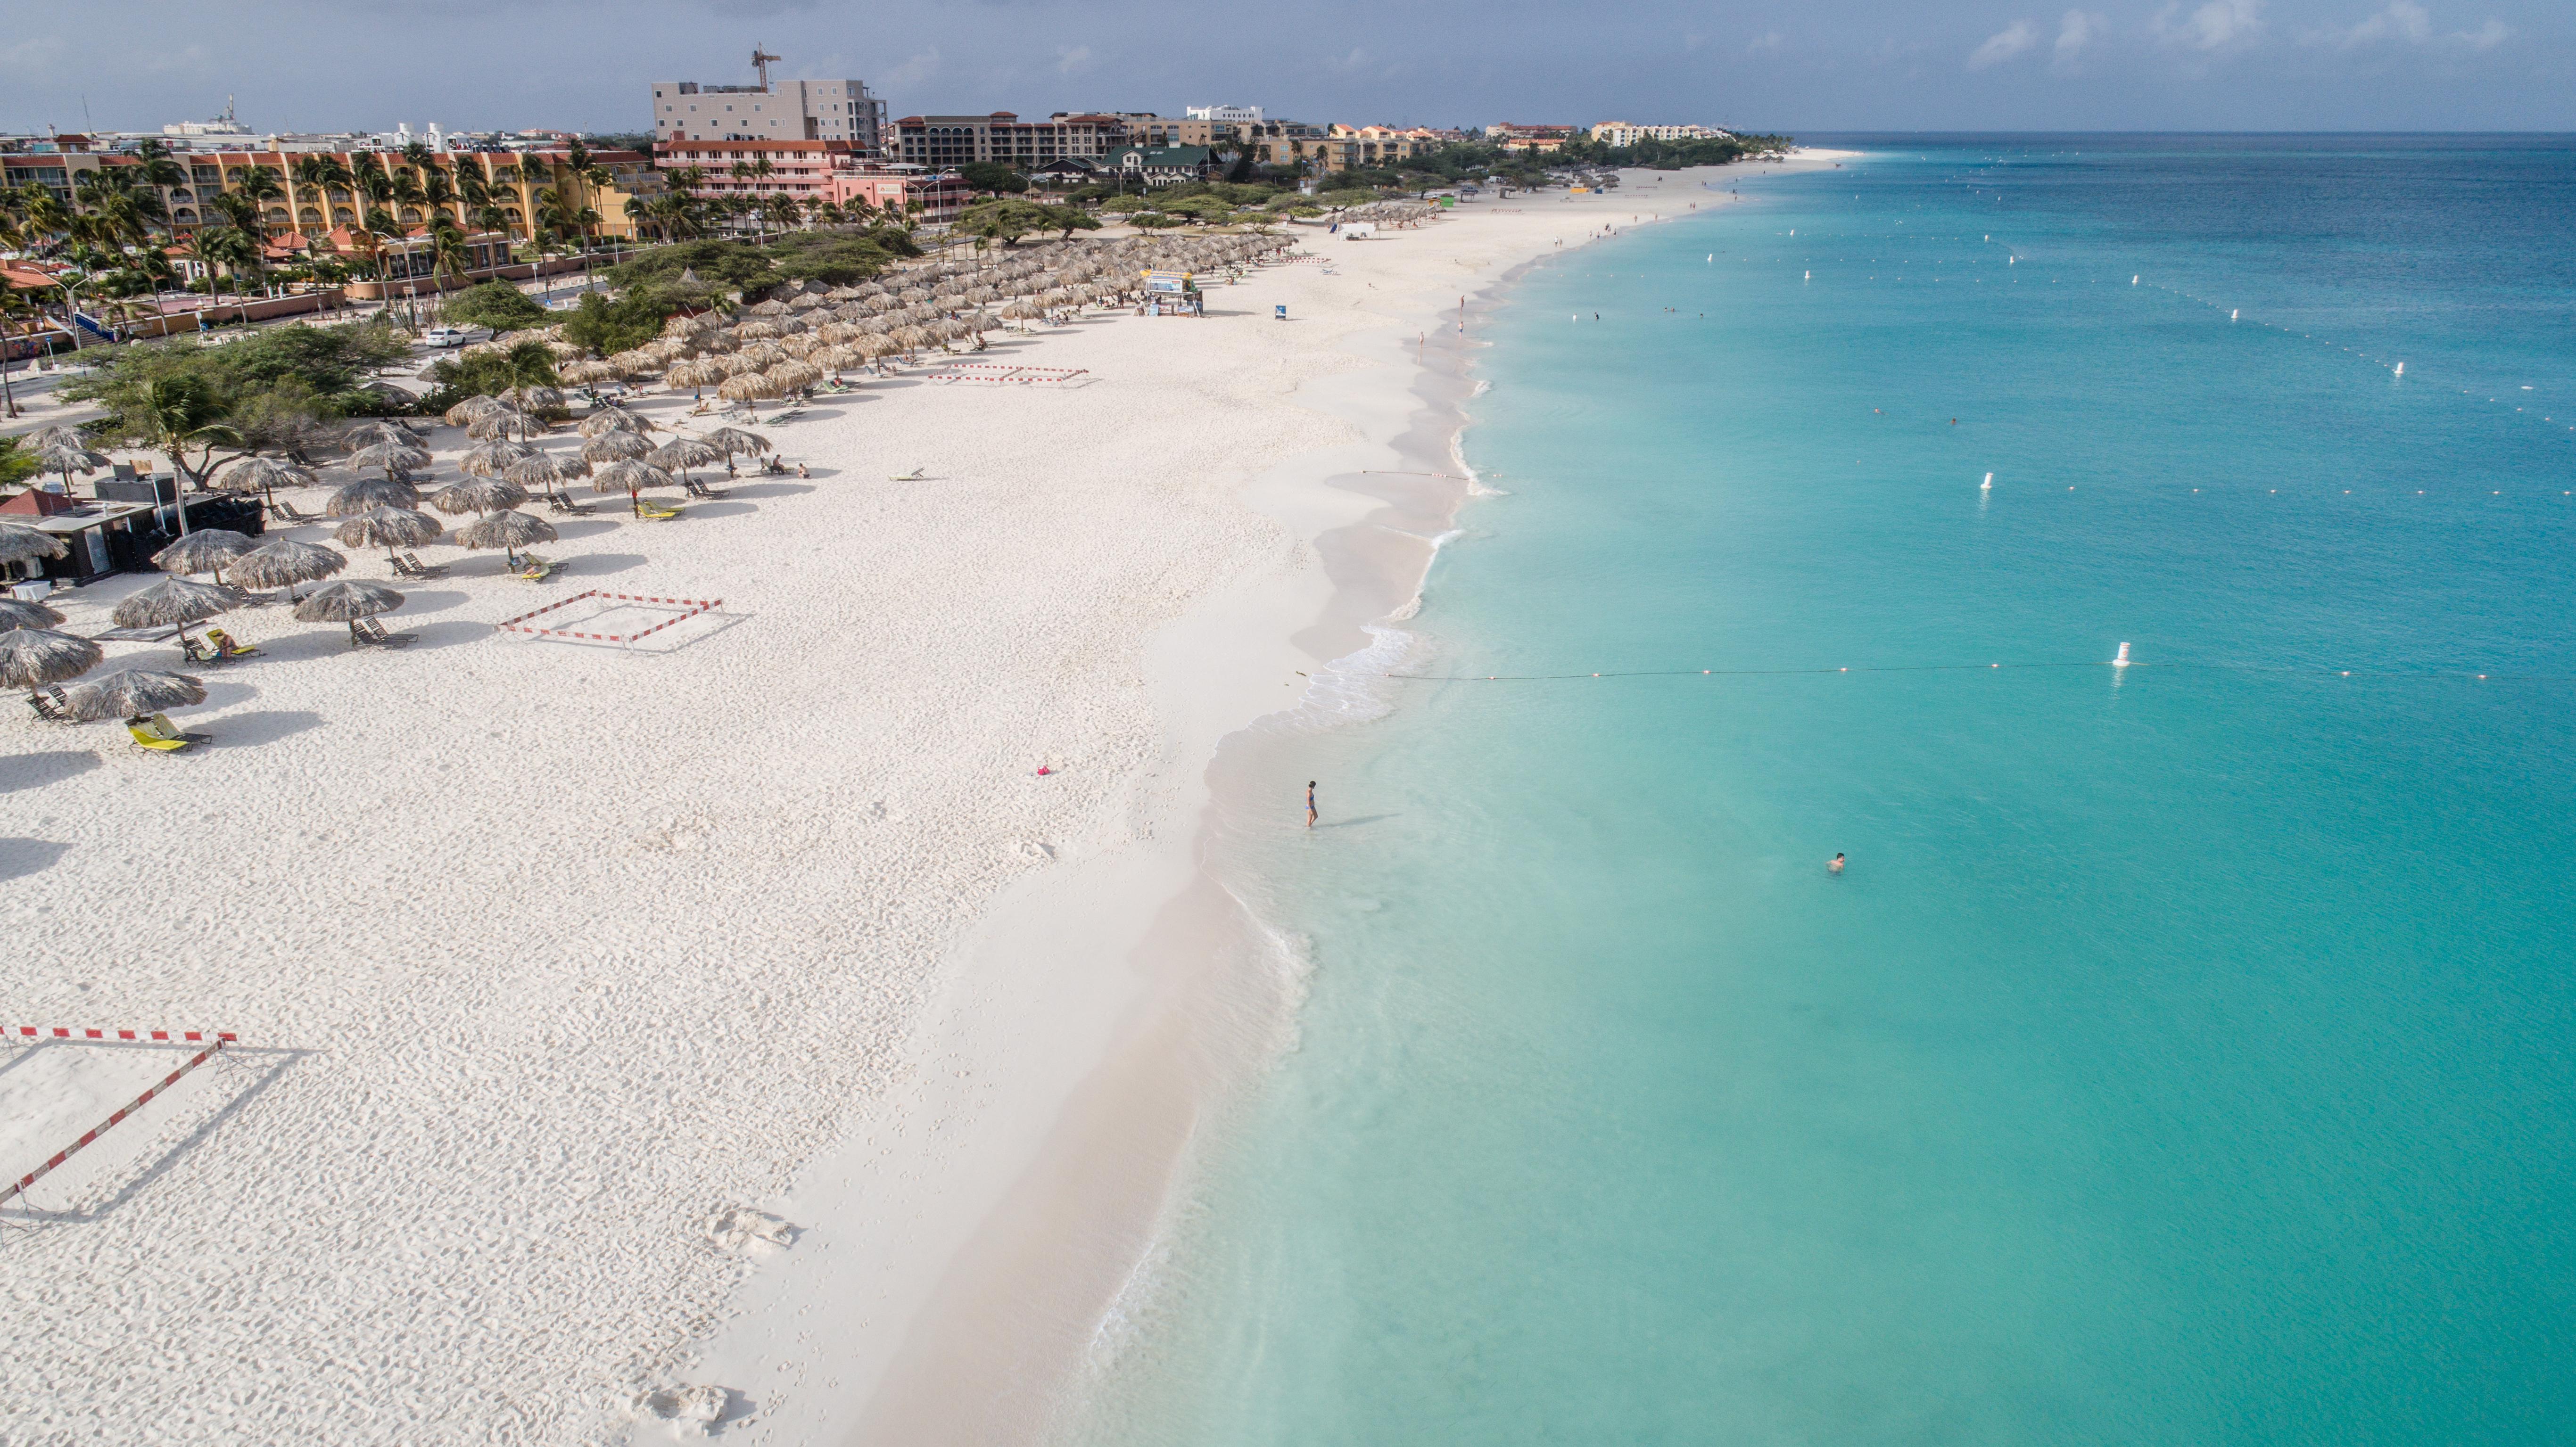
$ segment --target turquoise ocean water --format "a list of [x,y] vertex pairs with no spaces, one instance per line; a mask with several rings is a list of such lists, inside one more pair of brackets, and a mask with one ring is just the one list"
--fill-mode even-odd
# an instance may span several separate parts
[[1131,1312],[1079,1436],[1190,1447],[1347,1443],[2559,1443],[2576,1439],[2575,670],[2569,586],[2576,560],[2576,149],[2563,139],[1875,138],[1846,170],[1739,184],[1752,201],[1552,257],[1487,322],[1465,454],[1504,495],[1473,500],[1427,585],[1416,672],[1574,679],[1397,683],[1385,718],[1279,745],[1281,798],[1318,776],[1330,829],[1237,820],[1229,865],[1311,961],[1294,1046],[1242,1101]]

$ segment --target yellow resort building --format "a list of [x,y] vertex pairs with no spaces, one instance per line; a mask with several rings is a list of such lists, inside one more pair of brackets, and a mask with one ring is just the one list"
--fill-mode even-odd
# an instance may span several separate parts
[[[575,173],[568,146],[515,152],[433,152],[423,165],[401,151],[295,152],[280,151],[196,152],[173,157],[188,170],[188,183],[161,188],[173,232],[183,239],[221,217],[206,208],[211,196],[240,190],[255,168],[263,168],[279,192],[262,201],[263,228],[272,242],[317,241],[336,228],[362,229],[368,212],[379,208],[394,216],[403,232],[427,225],[440,214],[469,232],[498,231],[519,242],[531,238],[543,193],[556,192],[573,212],[587,208],[600,218],[587,232],[594,239],[632,239],[639,231],[624,209],[629,197],[658,197],[664,182],[646,155],[624,150],[589,152],[587,174]],[[402,197],[370,200],[361,177],[377,169],[404,191]],[[131,154],[109,152],[84,157],[104,165],[135,164]],[[488,197],[492,216],[467,198],[478,190]]]

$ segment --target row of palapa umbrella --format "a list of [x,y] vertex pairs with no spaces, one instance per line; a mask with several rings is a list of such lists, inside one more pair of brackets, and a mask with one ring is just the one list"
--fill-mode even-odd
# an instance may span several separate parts
[[854,367],[872,365],[973,338],[1012,323],[1062,316],[1087,305],[1118,306],[1143,294],[1145,270],[1205,271],[1249,266],[1293,243],[1274,237],[1243,236],[1185,239],[1135,239],[1049,248],[1054,254],[988,264],[944,262],[909,268],[864,285],[832,287],[811,281],[749,307],[730,322],[711,315],[672,318],[656,340],[598,361],[573,361],[561,370],[567,382],[659,377],[668,387],[713,388],[719,397],[740,404],[790,395]]

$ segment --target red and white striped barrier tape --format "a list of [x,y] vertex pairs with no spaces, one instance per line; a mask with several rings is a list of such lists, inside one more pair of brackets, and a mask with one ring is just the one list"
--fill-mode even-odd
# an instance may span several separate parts
[[169,1043],[195,1043],[207,1041],[234,1043],[237,1037],[229,1032],[190,1031],[73,1029],[62,1027],[0,1026],[0,1034],[28,1038],[142,1041]]
[[209,1042],[174,1071],[27,1174],[0,1188],[0,1203],[16,1197],[110,1129],[125,1120],[200,1065],[238,1040],[233,1032],[104,1030],[31,1027],[4,1027],[8,1033],[20,1037],[46,1039],[182,1042]]
[[934,382],[969,381],[1013,382],[1022,383],[1067,381],[1087,374],[1087,369],[1065,369],[1005,366],[994,364],[960,364],[947,371],[934,374],[927,379]]
[[[497,624],[498,629],[533,635],[628,644],[720,606],[722,600],[698,600],[631,595],[600,590],[587,590]],[[586,599],[603,599],[683,608],[685,612],[632,634],[592,632],[531,626],[528,621]]]

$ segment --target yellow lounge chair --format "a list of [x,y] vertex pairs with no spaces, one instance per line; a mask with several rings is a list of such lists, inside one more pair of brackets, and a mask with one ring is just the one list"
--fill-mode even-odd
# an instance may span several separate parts
[[678,518],[681,514],[679,509],[658,504],[639,504],[637,508],[637,515],[644,520],[668,520]]
[[521,556],[517,565],[510,570],[513,576],[526,581],[542,581],[549,577],[556,566],[553,561],[531,554]]
[[237,643],[224,630],[217,628],[207,628],[205,632],[208,641],[221,658],[232,658],[256,655],[260,652],[258,648]]
[[175,728],[164,713],[128,719],[129,734],[136,744],[157,751],[168,752],[182,750],[194,743],[208,741],[209,735],[186,733]]

